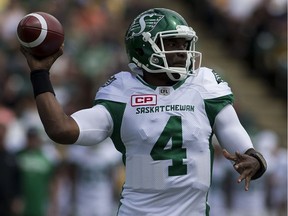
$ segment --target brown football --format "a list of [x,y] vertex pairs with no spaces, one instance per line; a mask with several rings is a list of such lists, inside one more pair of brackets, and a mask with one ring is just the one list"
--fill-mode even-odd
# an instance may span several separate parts
[[58,51],[64,41],[64,32],[62,24],[52,15],[44,12],[34,12],[36,13],[31,13],[25,16],[19,23],[17,29],[17,36],[20,43],[24,48],[34,56],[41,58],[46,57]]

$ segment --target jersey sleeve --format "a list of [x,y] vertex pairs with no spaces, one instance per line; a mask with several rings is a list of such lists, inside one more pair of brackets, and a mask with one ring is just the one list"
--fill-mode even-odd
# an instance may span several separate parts
[[230,87],[229,87],[228,83],[223,80],[219,74],[212,70],[207,68],[204,68],[199,75],[200,75],[198,80],[196,81],[202,84],[199,90],[201,94],[204,101],[205,107],[206,112],[211,126],[213,126],[215,121],[215,118],[220,111],[226,106],[229,104],[233,104],[234,100],[234,97]]
[[121,72],[112,76],[99,90],[96,95],[95,99],[94,104],[104,106],[107,111],[111,117],[111,120],[113,124],[113,128],[111,132],[110,136],[117,150],[123,154],[125,154],[125,147],[122,142],[120,130],[121,130],[122,119],[124,114],[124,112],[126,105],[130,100],[130,93],[133,80],[133,75],[129,72]]
[[231,105],[228,105],[218,114],[215,121],[214,130],[217,138],[222,148],[226,149],[227,151],[231,153],[235,153],[237,151],[241,153],[245,153],[248,149],[253,148],[253,145],[251,140],[248,134],[244,128],[241,124],[235,110],[234,109]]
[[88,146],[100,143],[101,142],[111,135],[113,128],[113,122],[109,112],[107,110],[104,106],[100,105],[97,105],[89,109],[87,109],[81,110],[71,115],[72,118],[77,122],[80,132],[78,139],[74,144]]
[[232,91],[227,82],[222,79],[222,77],[213,70],[208,68],[203,68],[199,73],[197,77],[198,78],[194,80],[194,84],[198,86],[200,92],[204,100],[214,99],[228,95],[233,95]]

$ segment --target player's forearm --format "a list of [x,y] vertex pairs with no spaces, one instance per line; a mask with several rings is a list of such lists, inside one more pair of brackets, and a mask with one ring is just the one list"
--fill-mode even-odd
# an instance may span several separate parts
[[249,149],[254,147],[253,146],[253,145],[250,138],[248,134],[244,128],[241,124],[236,113],[234,109],[231,105],[229,105],[223,109],[217,116],[215,121],[214,130],[218,140],[222,147],[223,148],[224,148],[230,152],[234,152],[239,151],[237,152],[243,153]]
[[73,118],[65,114],[62,108],[53,94],[48,92],[37,95],[36,100],[37,107],[39,114],[40,118],[47,134],[52,140],[58,143],[65,144],[70,144],[74,143],[77,139],[79,135],[79,130],[77,125]]
[[[50,74],[48,69],[38,69],[36,70],[32,70],[30,76],[33,89],[34,96],[36,101],[38,112],[46,132],[49,137],[54,141],[58,143],[65,144],[70,144],[74,143],[77,139],[79,135],[79,131],[77,123],[70,117],[65,114],[62,108],[58,102],[55,96],[54,90],[50,80]],[[35,69],[35,65],[42,63],[41,61],[33,61],[33,68],[31,65],[31,68]]]

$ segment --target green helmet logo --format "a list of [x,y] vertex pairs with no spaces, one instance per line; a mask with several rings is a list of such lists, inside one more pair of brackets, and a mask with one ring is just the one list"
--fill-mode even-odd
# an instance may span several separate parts
[[159,15],[155,13],[150,13],[146,14],[140,14],[133,22],[130,26],[128,33],[126,36],[126,40],[129,39],[133,38],[132,37],[141,35],[144,31],[147,32],[151,32],[156,26],[159,22],[164,16],[165,15]]

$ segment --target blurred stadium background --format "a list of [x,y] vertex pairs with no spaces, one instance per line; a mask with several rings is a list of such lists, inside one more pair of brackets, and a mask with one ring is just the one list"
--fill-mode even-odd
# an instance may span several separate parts
[[[215,184],[212,184],[211,196],[212,198],[214,188],[218,196],[217,186],[225,202],[219,203],[211,198],[211,211],[211,215],[245,215],[251,212],[251,216],[266,215],[287,215],[287,29],[287,0],[208,0],[147,0],[143,1],[133,0],[0,0],[0,124],[4,125],[7,129],[4,139],[5,149],[13,154],[16,153],[27,145],[27,132],[32,128],[37,128],[40,132],[43,142],[55,147],[53,158],[62,166],[57,166],[58,179],[63,179],[63,164],[70,164],[68,147],[52,143],[45,134],[37,113],[29,79],[29,71],[24,58],[19,51],[19,45],[15,33],[17,25],[21,18],[28,13],[38,11],[48,12],[57,17],[64,27],[65,31],[65,53],[56,63],[51,70],[51,77],[57,97],[68,115],[80,109],[92,106],[95,93],[108,77],[121,70],[127,70],[127,60],[123,40],[126,29],[133,18],[141,12],[152,7],[167,7],[179,12],[196,31],[199,38],[197,49],[203,53],[203,66],[214,68],[224,79],[228,81],[236,97],[235,105],[241,121],[253,140],[256,147],[264,153],[268,161],[268,167],[267,177],[255,184],[260,186],[250,190],[256,195],[237,195],[257,207],[257,212],[253,212],[250,205],[240,205],[238,199],[230,198],[239,193],[227,194],[227,190],[232,191],[239,191],[232,186],[227,188],[225,172],[220,176],[216,166]],[[61,188],[55,194],[59,197],[50,204],[59,201],[58,208],[65,198],[59,198]],[[122,178],[116,178],[116,182],[119,193]],[[74,215],[67,213],[63,210],[61,216]],[[55,211],[52,216],[61,215]],[[116,172],[122,172],[120,167]],[[214,201],[216,208],[212,209]],[[113,203],[113,210],[117,204]]]

